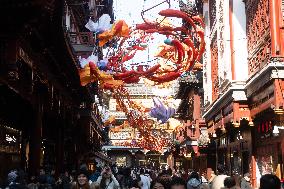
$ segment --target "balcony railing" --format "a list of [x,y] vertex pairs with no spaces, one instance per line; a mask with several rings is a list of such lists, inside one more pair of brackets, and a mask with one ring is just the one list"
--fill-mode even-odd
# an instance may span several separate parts
[[94,39],[93,33],[91,32],[69,32],[69,35],[70,41],[72,45],[75,44],[86,45],[93,46],[95,42]]

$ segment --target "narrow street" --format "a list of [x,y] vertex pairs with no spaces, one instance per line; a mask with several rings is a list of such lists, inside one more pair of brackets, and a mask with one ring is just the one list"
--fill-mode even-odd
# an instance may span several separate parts
[[284,0],[48,0],[1,0],[0,5],[1,28],[0,33],[0,188],[11,189],[284,189]]

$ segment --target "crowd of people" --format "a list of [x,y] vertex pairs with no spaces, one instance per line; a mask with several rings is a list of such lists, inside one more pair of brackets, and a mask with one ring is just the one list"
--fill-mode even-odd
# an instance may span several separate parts
[[[41,169],[38,176],[31,176],[28,180],[26,174],[22,171],[13,170],[8,174],[6,186],[2,188],[9,189],[252,189],[250,181],[250,175],[245,173],[244,177],[230,176],[227,175],[223,166],[218,166],[218,174],[216,175],[210,170],[210,174],[206,173],[200,174],[194,171],[187,173],[183,171],[177,171],[173,172],[171,169],[153,170],[142,167],[138,168],[127,168],[115,169],[109,166],[105,166],[104,168],[97,167],[96,171],[90,174],[90,172],[86,169],[81,169],[76,172],[75,171],[63,173],[56,178],[54,171],[45,172],[45,170]],[[279,178],[271,173],[261,176],[259,189],[281,189],[281,183]]]

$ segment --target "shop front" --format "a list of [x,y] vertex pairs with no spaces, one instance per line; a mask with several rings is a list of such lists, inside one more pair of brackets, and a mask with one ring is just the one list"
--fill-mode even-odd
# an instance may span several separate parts
[[0,178],[5,178],[6,175],[9,170],[20,167],[21,165],[21,131],[18,130],[11,127],[10,127],[2,121],[0,119]]
[[256,170],[256,177],[258,181],[262,175],[270,173],[276,174],[279,178],[283,178],[283,152],[282,148],[284,147],[283,133],[280,132],[276,134],[274,128],[277,120],[270,118],[275,118],[275,116],[267,116],[269,115],[260,117],[256,119],[255,136],[255,144]]

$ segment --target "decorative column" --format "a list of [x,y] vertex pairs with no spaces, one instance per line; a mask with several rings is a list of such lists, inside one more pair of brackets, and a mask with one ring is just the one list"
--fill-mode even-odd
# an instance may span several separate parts
[[230,33],[230,41],[231,57],[231,68],[232,76],[232,80],[235,80],[236,79],[235,74],[235,58],[234,41],[234,35],[233,18],[233,0],[230,0],[229,3],[229,17]]
[[278,0],[269,0],[269,9],[270,17],[269,15],[270,20],[270,24],[271,42],[271,54],[272,56],[276,56],[280,55],[281,51],[280,37],[280,24],[279,20],[280,14],[280,9],[281,7]]

